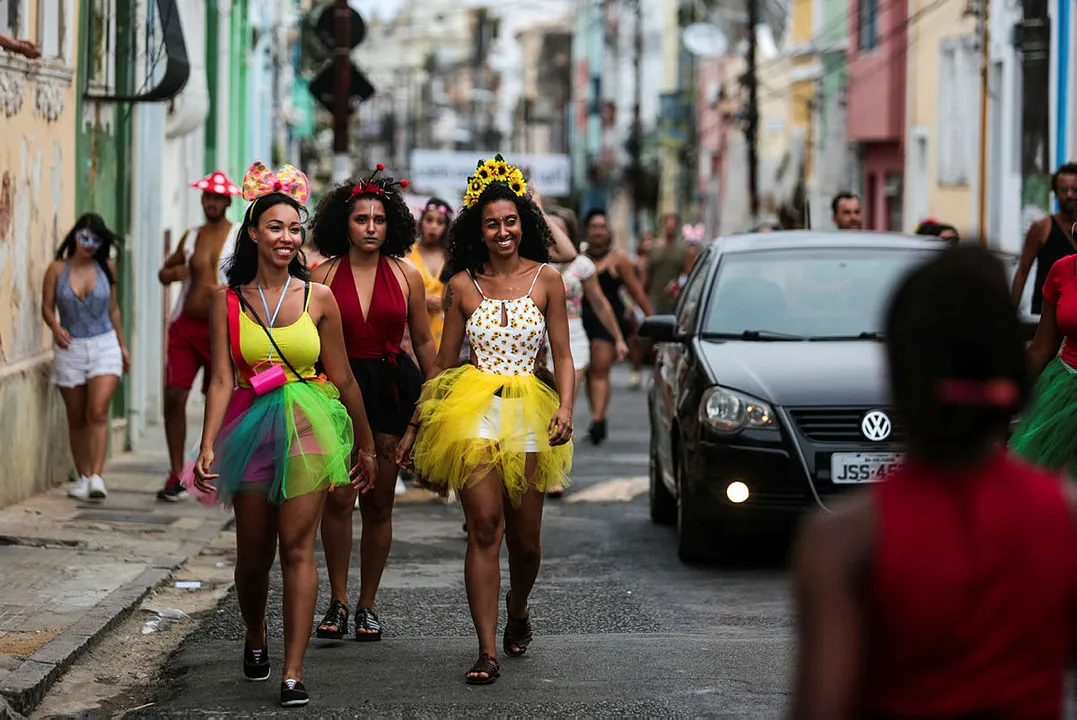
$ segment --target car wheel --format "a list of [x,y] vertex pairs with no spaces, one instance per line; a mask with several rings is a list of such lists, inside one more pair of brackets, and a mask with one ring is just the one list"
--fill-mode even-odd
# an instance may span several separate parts
[[707,561],[710,557],[704,525],[696,513],[690,496],[690,492],[683,478],[683,472],[678,468],[676,472],[678,488],[676,503],[676,527],[678,555],[682,562],[689,563],[695,563]]
[[677,512],[676,499],[669,491],[664,483],[657,451],[657,437],[653,428],[651,432],[649,470],[649,501],[650,515],[653,522],[660,525],[673,525],[676,521]]

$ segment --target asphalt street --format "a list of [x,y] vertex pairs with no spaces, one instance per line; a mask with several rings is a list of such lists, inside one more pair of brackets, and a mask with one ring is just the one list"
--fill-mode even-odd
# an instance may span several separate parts
[[[648,518],[646,488],[648,435],[644,392],[627,390],[627,371],[615,374],[615,395],[609,414],[610,439],[597,448],[584,439],[589,418],[586,401],[581,398],[576,417],[578,432],[573,485],[563,500],[546,504],[543,567],[531,601],[535,640],[524,658],[502,658],[502,678],[492,687],[468,687],[462,677],[478,653],[465,597],[462,568],[465,545],[460,507],[434,502],[397,505],[394,546],[377,605],[385,636],[381,643],[312,641],[306,663],[306,683],[312,699],[305,713],[323,717],[564,717],[779,717],[788,705],[793,628],[788,582],[780,554],[767,567],[738,570],[686,567],[676,557],[672,529],[653,525]],[[278,707],[282,637],[279,571],[275,571],[270,601],[270,650],[275,672],[269,683],[247,683],[242,680],[241,662],[244,633],[233,591],[168,661],[145,715],[259,715],[296,713]],[[353,600],[358,588],[358,542],[353,561]],[[319,611],[329,593],[323,567]]]

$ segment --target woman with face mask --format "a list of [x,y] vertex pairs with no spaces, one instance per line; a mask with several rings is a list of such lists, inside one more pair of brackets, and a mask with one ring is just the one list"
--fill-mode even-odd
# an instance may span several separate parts
[[123,332],[117,297],[114,266],[109,257],[115,238],[99,215],[88,213],[79,218],[57,251],[55,260],[47,269],[43,284],[42,317],[55,337],[52,383],[59,388],[67,410],[70,443],[78,476],[68,493],[71,498],[103,500],[108,494],[100,474],[103,470],[108,443],[109,407],[122,375],[129,370],[130,360]]

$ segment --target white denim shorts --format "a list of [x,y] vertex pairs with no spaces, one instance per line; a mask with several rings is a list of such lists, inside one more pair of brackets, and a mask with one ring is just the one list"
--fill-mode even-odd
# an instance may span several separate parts
[[[481,439],[496,440],[502,438],[500,433],[503,399],[498,396],[494,396],[491,403],[482,417],[479,424],[478,435]],[[517,443],[521,441],[524,446],[524,452],[531,453],[539,451],[538,442],[533,432],[528,431],[525,437],[511,438],[512,445],[519,447]],[[518,422],[522,423],[522,415],[518,418]]]
[[123,366],[122,355],[116,332],[112,332],[89,338],[73,338],[67,348],[54,347],[54,356],[52,370],[52,384],[62,388],[71,388],[84,385],[92,378],[104,375],[122,376]]

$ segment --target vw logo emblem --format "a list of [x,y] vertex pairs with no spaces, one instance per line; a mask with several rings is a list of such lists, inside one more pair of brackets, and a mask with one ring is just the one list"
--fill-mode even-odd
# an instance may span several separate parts
[[861,423],[861,428],[862,432],[867,439],[874,441],[882,441],[886,439],[890,436],[892,429],[892,425],[888,416],[882,411],[874,410],[867,413],[864,417]]

